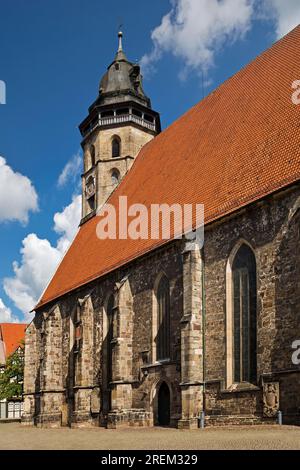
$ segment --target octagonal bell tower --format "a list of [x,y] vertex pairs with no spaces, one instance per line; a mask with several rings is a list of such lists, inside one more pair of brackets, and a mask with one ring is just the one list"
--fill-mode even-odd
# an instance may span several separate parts
[[124,176],[129,170],[135,158],[142,147],[160,132],[161,127],[159,114],[152,110],[150,99],[145,95],[142,85],[142,77],[139,65],[129,62],[123,50],[122,43],[122,32],[118,32],[119,46],[114,60],[100,82],[98,99],[90,106],[87,118],[80,124],[79,128],[83,139],[82,144],[84,159],[84,172],[82,176],[83,203],[82,212],[82,223],[89,219],[105,202]]

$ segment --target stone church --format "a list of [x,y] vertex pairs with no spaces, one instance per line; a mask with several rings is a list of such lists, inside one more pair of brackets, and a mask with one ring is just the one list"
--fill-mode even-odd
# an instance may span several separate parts
[[[43,426],[104,426],[108,427],[165,425],[181,428],[198,428],[200,415],[207,425],[263,423],[275,423],[280,410],[285,423],[300,423],[300,364],[294,347],[300,339],[300,109],[293,99],[293,83],[300,78],[300,26],[289,34],[220,86],[161,133],[160,115],[152,109],[150,100],[144,93],[139,65],[128,60],[123,50],[121,32],[117,54],[101,80],[97,100],[89,107],[88,115],[80,125],[83,152],[82,199],[82,218],[78,233],[35,309],[35,316],[26,333],[23,424]],[[204,204],[204,246],[184,237],[165,239],[97,238],[98,211],[106,201],[117,208],[120,196],[126,196],[129,204]]]

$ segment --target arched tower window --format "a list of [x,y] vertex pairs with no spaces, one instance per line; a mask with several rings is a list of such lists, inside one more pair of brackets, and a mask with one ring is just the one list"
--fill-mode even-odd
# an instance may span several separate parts
[[256,262],[254,254],[248,245],[242,244],[236,254],[233,261],[232,268],[232,294],[233,346],[233,380],[235,383],[244,382],[255,383],[257,372],[257,299],[256,272]]
[[121,141],[119,137],[114,137],[112,141],[112,158],[120,157],[121,153]]
[[170,299],[169,282],[166,276],[163,276],[160,281],[157,290],[156,298],[157,300],[157,324],[156,347],[156,359],[158,360],[169,359],[170,355]]
[[111,173],[111,177],[112,183],[113,185],[117,185],[119,182],[120,178],[120,174],[118,170],[117,169],[113,169]]

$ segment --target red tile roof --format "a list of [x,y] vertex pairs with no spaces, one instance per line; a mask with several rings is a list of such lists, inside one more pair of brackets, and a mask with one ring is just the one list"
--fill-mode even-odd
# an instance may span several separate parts
[[[203,203],[205,207],[205,224],[210,223],[300,179],[300,107],[292,103],[292,83],[300,77],[300,25],[298,27],[200,102],[142,149],[130,171],[110,198],[109,203],[117,205],[119,195],[128,195],[128,205],[135,203],[144,203],[148,208],[151,203]],[[95,217],[82,225],[74,241],[41,299],[37,308],[78,287],[105,274],[150,251],[166,241],[150,240],[99,240],[96,235],[96,228],[99,218]]]
[[14,353],[17,348],[22,345],[22,343],[25,339],[25,331],[27,326],[26,324],[10,323],[0,323],[0,340],[3,341],[5,348],[5,356],[6,358],[13,353]]

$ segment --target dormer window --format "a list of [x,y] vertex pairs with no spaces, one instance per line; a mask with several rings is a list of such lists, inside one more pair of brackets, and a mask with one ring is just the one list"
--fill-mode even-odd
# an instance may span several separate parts
[[112,142],[112,158],[115,158],[120,157],[121,151],[121,142],[119,138],[115,136]]

